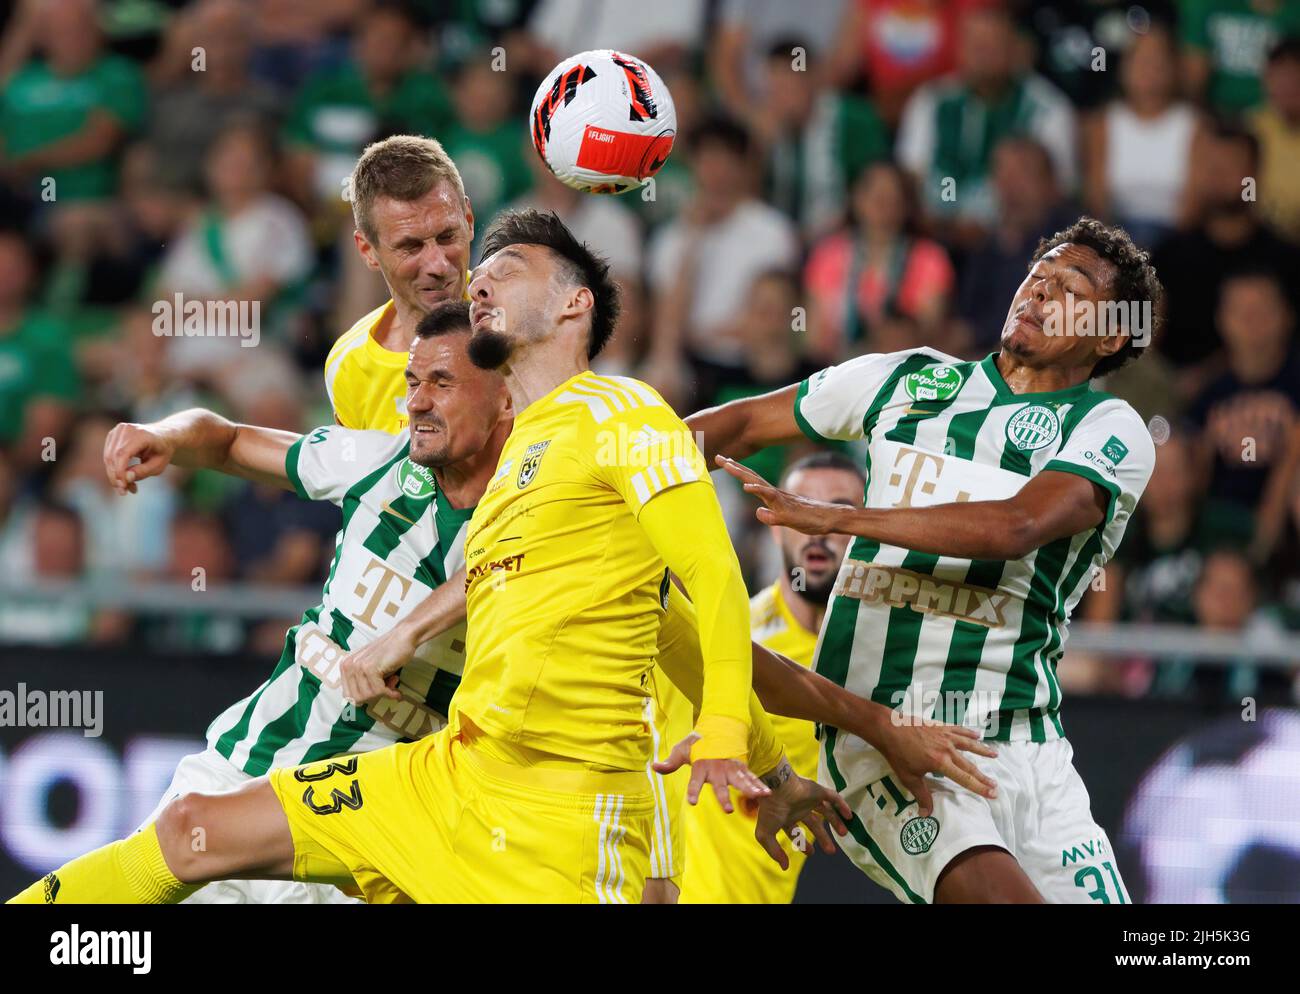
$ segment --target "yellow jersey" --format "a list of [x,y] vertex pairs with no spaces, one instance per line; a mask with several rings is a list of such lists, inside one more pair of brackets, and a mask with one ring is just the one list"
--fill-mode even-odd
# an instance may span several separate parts
[[[739,796],[733,793],[734,814],[726,815],[712,797],[702,795],[697,805],[681,804],[685,854],[680,899],[682,903],[789,903],[793,898],[799,874],[806,857],[784,834],[779,838],[790,859],[790,870],[782,871],[754,840],[754,816],[739,803]],[[811,667],[818,634],[804,627],[791,612],[777,582],[751,599],[751,633],[754,641],[803,665]],[[768,714],[795,772],[809,779],[817,779],[818,747],[813,722]]]
[[395,352],[385,348],[376,340],[375,333],[381,325],[393,319],[394,303],[390,300],[362,318],[337,340],[328,355],[325,366],[325,384],[336,419],[343,427],[360,430],[378,430],[397,435],[407,428],[405,369],[409,360],[408,352]]
[[652,746],[647,703],[668,586],[666,566],[637,521],[642,509],[659,494],[686,483],[712,486],[704,460],[684,423],[651,387],[631,378],[598,376],[588,370],[567,380],[518,414],[492,479],[471,518],[465,543],[468,637],[463,680],[452,703],[454,722],[465,716],[496,740],[608,771],[644,771]]

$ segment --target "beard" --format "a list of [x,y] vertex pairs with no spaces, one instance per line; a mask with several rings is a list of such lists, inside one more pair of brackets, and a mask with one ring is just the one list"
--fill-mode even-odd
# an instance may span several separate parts
[[467,353],[472,364],[478,368],[491,371],[499,370],[508,361],[513,350],[513,345],[507,336],[499,331],[488,329],[475,333],[469,341]]
[[[833,591],[838,572],[838,566],[832,566],[823,579],[813,582],[805,569],[804,575],[805,583],[800,586],[792,584],[793,592],[807,602],[819,607],[825,607]],[[787,575],[793,575],[793,571],[801,566],[791,554],[783,550],[782,555]],[[826,551],[834,563],[835,557],[827,546]]]

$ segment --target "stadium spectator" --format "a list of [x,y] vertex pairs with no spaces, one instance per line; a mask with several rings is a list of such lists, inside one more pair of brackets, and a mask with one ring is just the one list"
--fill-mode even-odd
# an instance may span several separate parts
[[1263,497],[1270,473],[1284,466],[1291,433],[1300,422],[1300,356],[1293,344],[1293,313],[1277,277],[1272,272],[1257,270],[1228,275],[1222,286],[1216,320],[1226,347],[1226,368],[1208,384],[1191,406],[1190,415],[1202,431],[1203,456],[1209,468],[1209,499],[1234,507],[1246,522]]
[[[315,262],[308,231],[300,211],[291,202],[271,192],[270,183],[275,167],[275,153],[266,134],[250,124],[238,123],[227,128],[214,145],[205,170],[211,200],[193,216],[162,261],[155,291],[160,302],[168,306],[178,292],[187,301],[222,301],[248,305],[241,312],[259,324],[259,340],[273,331],[276,305],[288,302],[301,290]],[[253,339],[241,328],[219,327],[205,320],[201,337],[180,336],[173,338],[170,356],[175,372],[219,378],[241,362],[250,361],[253,349],[242,344]]]
[[740,368],[744,361],[743,331],[739,322],[746,292],[758,274],[772,268],[793,267],[798,255],[798,238],[790,219],[754,196],[753,143],[744,126],[724,116],[712,116],[699,122],[686,143],[696,187],[692,200],[679,217],[656,233],[649,246],[648,281],[657,299],[647,379],[678,402],[689,403],[689,391],[683,388],[682,361],[689,361],[696,379],[695,388],[699,396],[710,396],[715,375]]
[[143,125],[147,107],[147,93],[142,73],[132,61],[106,51],[94,0],[51,0],[46,4],[24,6],[18,16],[32,18],[30,26],[16,25],[14,35],[35,49],[6,51],[4,62],[19,66],[0,83],[0,136],[4,142],[0,170],[6,182],[41,205],[44,225],[61,258],[59,297],[74,298],[85,262],[110,238],[113,218],[111,199],[117,187],[117,156],[125,139]]
[[[1295,704],[1294,674],[1281,669],[1255,667],[1248,659],[1203,661],[1175,658],[1158,663],[1150,692],[1154,696],[1191,700],[1207,707],[1242,704],[1248,698],[1259,706]],[[1244,554],[1235,548],[1223,547],[1208,553],[1194,587],[1192,596],[1195,624],[1208,633],[1229,634],[1242,641],[1254,635],[1279,634],[1282,628],[1276,614],[1261,603],[1263,594],[1252,564]]]
[[1165,27],[1155,27],[1135,39],[1120,62],[1121,95],[1085,121],[1084,199],[1090,214],[1122,225],[1140,245],[1151,248],[1172,232],[1182,216],[1193,140],[1199,123],[1194,107],[1179,98],[1180,88],[1178,53],[1172,35]]
[[1259,202],[1262,212],[1280,233],[1294,242],[1300,242],[1300,150],[1300,34],[1283,39],[1270,53],[1264,79],[1266,102],[1249,116],[1249,125],[1260,146]]
[[953,72],[957,66],[963,16],[988,0],[852,0],[852,21],[843,29],[844,35],[854,43],[859,63],[882,115],[891,127],[896,127],[908,99],[919,86]]
[[36,282],[35,266],[31,251],[18,231],[0,231],[0,449],[9,450],[14,469],[22,473],[51,460],[69,433],[80,394],[80,380],[73,358],[67,324],[56,315],[36,309],[32,303]]
[[839,88],[856,68],[858,53],[852,25],[857,15],[854,8],[859,0],[825,0],[816,4],[793,4],[783,0],[724,0],[719,4],[715,34],[709,52],[709,67],[721,104],[731,115],[744,120],[750,119],[755,109],[775,95],[766,64],[775,44],[796,37],[803,40],[799,43],[820,55],[826,82]]
[[284,129],[291,186],[303,198],[318,199],[336,225],[351,215],[342,195],[344,182],[365,145],[394,133],[442,135],[452,119],[451,99],[439,75],[428,70],[429,48],[419,29],[419,21],[408,5],[383,1],[375,5],[361,20],[346,61],[313,74],[298,91]]
[[1029,138],[1011,137],[1002,140],[992,154],[991,179],[997,206],[997,217],[988,234],[975,244],[965,258],[956,307],[965,327],[962,337],[972,354],[984,355],[996,347],[1006,318],[1005,304],[1026,276],[1026,263],[1041,238],[1066,227],[1079,215],[1077,209],[1061,194],[1050,156],[1041,144]]
[[280,94],[250,74],[254,27],[242,0],[203,0],[179,12],[167,29],[164,48],[155,63],[153,99],[147,135],[157,154],[157,179],[166,189],[201,195],[205,161],[219,134],[235,120],[254,120],[267,129],[274,127],[282,111]]
[[747,119],[750,130],[763,147],[766,161],[765,200],[795,220],[806,240],[826,233],[842,216],[844,200],[852,181],[870,161],[889,158],[889,134],[872,104],[852,94],[839,92],[827,86],[826,68],[817,51],[796,35],[774,40],[764,63],[767,84],[764,99],[751,103]]
[[1235,116],[1256,105],[1261,97],[1261,80],[1269,50],[1283,35],[1300,29],[1300,7],[1287,2],[1261,2],[1257,0],[1184,0],[1179,11],[1180,34],[1184,49],[1184,63],[1189,92],[1219,112]]
[[1075,112],[1066,98],[1046,79],[1018,68],[1015,27],[1007,11],[991,6],[966,13],[961,20],[959,70],[952,76],[923,85],[911,95],[904,110],[895,150],[898,161],[919,180],[923,204],[936,223],[941,222],[956,242],[970,244],[995,218],[996,210],[990,176],[992,150],[1003,137],[1024,133],[1037,139],[1051,154],[1059,182],[1070,193],[1076,185]]
[[[94,612],[79,597],[38,594],[24,596],[20,593],[0,599],[0,642],[44,646],[72,645],[97,641],[94,636]],[[52,501],[38,503],[29,519],[30,567],[23,575],[37,582],[72,582],[84,576],[84,530],[82,521],[74,510]]]
[[1157,349],[1182,371],[1184,397],[1195,396],[1210,370],[1208,363],[1222,345],[1214,325],[1220,288],[1224,275],[1243,268],[1270,268],[1278,273],[1287,292],[1293,312],[1300,301],[1300,251],[1272,231],[1262,220],[1252,195],[1259,162],[1257,141],[1247,132],[1222,123],[1206,132],[1194,145],[1189,203],[1195,220],[1190,228],[1166,239],[1154,252],[1153,262],[1165,288],[1166,318],[1163,334],[1157,338]]
[[[939,244],[918,235],[915,203],[910,177],[894,163],[880,162],[867,167],[854,182],[850,203],[849,227],[820,241],[811,252],[804,276],[810,296],[810,354],[827,365],[852,355],[876,351],[875,329],[892,309],[919,320],[927,334],[938,336],[954,289],[955,275],[946,251]],[[930,344],[943,347],[931,337]]]

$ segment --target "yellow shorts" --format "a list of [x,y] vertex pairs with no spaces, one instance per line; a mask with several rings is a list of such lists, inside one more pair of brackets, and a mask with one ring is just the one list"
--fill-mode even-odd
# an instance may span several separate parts
[[654,806],[643,775],[520,767],[492,757],[450,727],[415,742],[270,773],[270,782],[286,813],[295,847],[294,879],[344,884],[354,882],[371,903],[639,903],[648,868]]
[[754,838],[756,822],[755,809],[747,806],[740,794],[732,789],[733,813],[725,813],[711,790],[702,792],[695,807],[684,803],[681,818],[686,854],[679,904],[787,904],[793,901],[800,874],[807,857],[784,832],[779,835],[779,841],[789,858],[791,867],[784,872]]
[[[647,766],[648,781],[655,798],[654,822],[650,855],[650,877],[672,881],[681,890],[685,850],[680,818],[691,773],[690,767],[686,766],[665,777]],[[651,696],[646,707],[653,712],[650,720],[653,742],[654,759],[666,759],[672,748],[693,731],[694,707],[657,666],[652,672]]]

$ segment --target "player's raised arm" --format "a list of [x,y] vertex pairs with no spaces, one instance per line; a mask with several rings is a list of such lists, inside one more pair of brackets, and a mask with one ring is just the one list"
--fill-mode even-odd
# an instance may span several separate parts
[[795,384],[766,394],[736,400],[697,412],[686,419],[686,424],[699,440],[706,459],[711,463],[717,454],[725,453],[737,458],[743,458],[767,446],[797,440],[802,434],[794,413],[799,384]]
[[[746,760],[749,728],[749,697],[751,682],[748,597],[738,562],[711,484],[701,480],[670,488],[644,504],[638,519],[653,546],[671,570],[681,579],[696,608],[704,666],[704,681],[697,731],[701,737],[692,748],[692,760]],[[723,783],[712,781],[725,810],[731,810]],[[698,793],[699,775],[694,775],[688,796],[693,802]]]
[[923,507],[855,508],[815,501],[781,490],[732,459],[719,458],[718,465],[741,481],[746,491],[764,502],[756,514],[763,523],[792,527],[806,534],[842,533],[854,535],[922,553],[999,561],[1019,559],[1044,545],[1129,516],[1148,480],[1154,461],[1154,445],[1143,422],[1119,401],[1108,401],[1093,408],[1077,426],[1065,447],[1010,498],[995,500],[953,502]]
[[104,452],[105,470],[110,483],[118,494],[135,493],[139,481],[159,474],[170,464],[211,469],[293,490],[286,468],[286,457],[291,447],[302,436],[286,431],[236,424],[208,410],[190,409],[149,424],[121,423],[106,438]]
[[978,769],[963,752],[995,758],[997,750],[982,741],[979,732],[971,728],[934,721],[913,719],[855,694],[799,664],[756,643],[753,647],[754,688],[763,707],[772,713],[811,721],[856,735],[878,749],[884,755],[900,782],[917,799],[922,817],[931,813],[933,801],[924,777],[929,774],[942,776],[973,792],[991,798],[996,796],[996,782]]
[[344,697],[362,705],[383,695],[399,701],[402,695],[396,688],[396,674],[411,660],[419,646],[443,633],[466,618],[465,571],[463,567],[421,601],[408,616],[372,641],[346,655],[339,666]]
[[691,415],[685,423],[700,441],[709,467],[720,453],[739,460],[767,446],[791,442],[805,437],[817,443],[861,439],[866,412],[881,401],[896,378],[906,370],[908,361],[923,349],[893,353],[863,355],[822,370],[801,382],[766,394],[738,400]]

